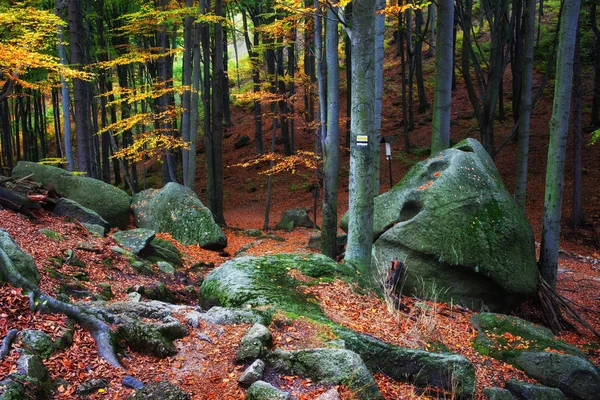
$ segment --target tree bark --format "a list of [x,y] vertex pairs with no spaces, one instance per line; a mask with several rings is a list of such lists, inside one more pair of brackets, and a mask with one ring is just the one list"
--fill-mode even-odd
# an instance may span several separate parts
[[[193,30],[194,32],[193,16],[189,15],[184,19],[184,49],[182,65],[182,84],[184,88],[182,96],[181,138],[185,145],[189,146],[191,131],[191,99],[192,91],[191,91],[193,67],[192,61],[193,45]],[[194,182],[189,180],[190,149],[185,147],[182,149],[183,181],[184,185],[193,189]],[[185,5],[189,8],[193,7],[194,0],[186,0]]]
[[432,155],[449,147],[452,88],[453,52],[453,32],[454,10],[453,0],[439,0],[437,7],[437,31],[435,51],[436,57],[435,67],[436,71],[434,87],[434,98],[432,128],[432,136],[431,153]]
[[580,6],[580,0],[564,0],[563,19],[560,30],[557,60],[555,90],[552,115],[550,123],[550,141],[548,149],[543,225],[539,265],[541,276],[552,288],[556,288],[556,281],[558,266],[558,258],[564,175],[564,168],[570,109],[573,71],[573,63],[577,24]]
[[[353,18],[351,34],[352,48],[352,80],[353,84],[352,99],[351,146],[349,180],[349,213],[348,242],[345,260],[360,273],[360,283],[364,285],[372,285],[373,281],[370,273],[371,257],[371,249],[373,241],[373,208],[374,204],[373,189],[373,158],[379,149],[379,143],[375,143],[374,123],[375,115],[375,73],[374,69],[375,61],[375,25],[376,15],[375,3],[370,0],[354,0],[353,9]],[[359,136],[366,136],[367,141],[365,146],[358,145]]]
[[580,23],[578,23],[573,66],[573,90],[572,94],[573,100],[573,126],[572,126],[574,142],[573,177],[573,195],[571,213],[569,224],[575,228],[579,228],[585,221],[584,213],[582,203],[582,143],[582,121],[583,101],[580,48]]

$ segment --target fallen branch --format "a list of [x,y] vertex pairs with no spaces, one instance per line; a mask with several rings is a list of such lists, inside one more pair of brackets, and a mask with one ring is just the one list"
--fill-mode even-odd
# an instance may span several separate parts
[[4,359],[10,352],[12,345],[13,342],[17,335],[19,331],[16,329],[10,329],[7,333],[5,337],[2,341],[0,345],[0,360]]
[[121,368],[123,368],[117,357],[113,341],[113,334],[108,324],[101,320],[95,316],[90,314],[82,307],[62,302],[53,298],[39,289],[39,287],[23,277],[16,269],[13,263],[6,253],[0,247],[0,272],[4,280],[14,287],[21,288],[29,295],[32,307],[36,307],[42,312],[57,314],[63,314],[80,325],[83,328],[89,331],[96,343],[98,354],[112,365]]

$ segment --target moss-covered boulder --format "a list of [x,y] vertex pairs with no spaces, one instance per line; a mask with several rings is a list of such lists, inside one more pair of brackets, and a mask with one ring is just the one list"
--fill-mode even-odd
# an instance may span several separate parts
[[21,160],[12,171],[12,177],[17,178],[28,176],[33,180],[47,187],[51,187],[66,198],[73,200],[82,206],[94,211],[113,226],[124,228],[128,223],[131,198],[122,190],[114,186],[99,180],[79,175],[75,175],[56,167]]
[[[260,257],[241,257],[230,260],[208,274],[202,284],[200,291],[201,302],[205,306],[217,305],[228,307],[253,306],[273,306],[286,311],[314,318],[326,319],[317,302],[297,289],[300,286],[310,284],[311,281],[318,282],[319,278],[327,278],[352,273],[351,269],[337,263],[325,256],[318,254],[280,254]],[[300,272],[306,276],[306,280],[300,281],[294,277],[293,270]]]
[[137,318],[126,317],[121,325],[117,328],[116,335],[117,339],[126,343],[132,350],[147,354],[151,354],[161,358],[175,355],[178,351],[172,341],[185,336],[189,333],[182,324],[160,324],[146,323]]
[[337,328],[336,332],[344,342],[346,348],[360,355],[369,369],[373,371],[381,372],[394,379],[423,387],[432,386],[453,391],[459,399],[470,399],[474,397],[476,380],[474,366],[468,359],[458,354],[446,353],[433,353],[417,349],[404,348],[383,342],[371,336],[362,334],[343,328]]
[[578,356],[583,356],[582,352],[577,348],[555,338],[553,333],[548,329],[516,317],[493,313],[480,313],[472,316],[470,320],[474,327],[478,330],[478,334],[473,343],[473,347],[482,354],[511,363],[510,362],[523,351],[542,351],[550,349]]
[[166,381],[162,380],[161,381],[149,383],[139,390],[136,391],[130,398],[134,400],[189,400],[190,396],[180,388]]
[[491,310],[503,310],[513,306],[524,298],[535,293],[538,273],[536,264],[533,232],[521,210],[503,184],[492,161],[478,141],[468,138],[452,148],[441,152],[415,165],[400,182],[389,191],[376,197],[373,223],[374,241],[373,253],[375,282],[384,282],[391,260],[402,260],[406,267],[406,280],[402,290],[408,294],[462,304],[478,310],[484,303]]
[[61,198],[57,200],[56,205],[53,211],[57,215],[69,217],[77,220],[83,224],[98,226],[102,227],[102,232],[101,236],[104,236],[110,228],[110,224],[95,211],[85,207],[73,200],[65,198]]
[[[33,258],[22,250],[6,230],[0,228],[0,248],[8,257],[12,262],[17,272],[21,274],[27,280],[37,285],[40,280],[40,274]],[[0,269],[0,282],[4,279]]]
[[0,400],[22,400],[25,395],[25,390],[23,385],[10,379],[4,379],[0,381]]
[[381,394],[369,371],[359,355],[349,350],[341,349],[322,348],[316,349],[294,350],[290,351],[277,349],[269,353],[266,358],[267,365],[280,372],[290,375],[298,375],[311,378],[314,382],[336,385],[345,385],[355,392],[358,398],[371,399],[384,399]]
[[511,379],[506,383],[506,387],[509,392],[513,394],[516,398],[524,400],[566,400],[567,398],[559,389],[522,382]]
[[215,222],[209,209],[202,204],[196,195],[191,189],[176,183],[170,182],[160,190],[150,189],[140,192],[134,196],[132,205],[136,226],[162,232],[170,233],[176,240],[186,245],[199,245],[203,248],[217,250],[224,248],[227,244],[227,240],[222,230]]
[[262,381],[257,381],[250,386],[247,392],[246,396],[246,400],[286,400],[290,399],[290,394],[279,389],[266,382]]
[[261,324],[254,324],[246,333],[242,339],[236,353],[236,362],[243,362],[252,361],[261,358],[266,354],[267,348],[272,338],[271,333],[267,327]]
[[127,249],[137,256],[142,250],[148,246],[155,236],[155,231],[143,228],[134,229],[114,232],[111,236],[119,245]]
[[256,324],[269,325],[272,318],[272,310],[241,309],[215,306],[211,308],[206,312],[197,314],[197,318],[209,323],[221,325],[244,324]]
[[292,230],[296,227],[303,227],[312,228],[315,226],[308,215],[307,208],[293,208],[285,211],[275,228],[276,229],[288,230]]
[[484,398],[488,400],[514,400],[515,398],[509,390],[500,388],[491,387],[489,388],[485,388],[483,391]]
[[140,254],[143,258],[151,262],[156,263],[160,261],[168,262],[171,265],[179,267],[183,266],[183,261],[181,253],[174,244],[167,240],[154,237],[146,248]]
[[53,341],[49,334],[40,330],[23,330],[20,334],[22,348],[29,354],[36,355],[45,358],[49,357],[55,350],[55,346]]

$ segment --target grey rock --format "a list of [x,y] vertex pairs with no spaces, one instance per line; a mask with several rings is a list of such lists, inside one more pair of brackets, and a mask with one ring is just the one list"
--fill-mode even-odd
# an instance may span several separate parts
[[155,231],[147,229],[140,228],[136,229],[122,231],[118,231],[112,234],[112,238],[121,246],[127,249],[133,253],[133,254],[138,255],[143,249],[147,247],[150,242],[154,239],[155,235]]
[[122,379],[122,385],[129,388],[136,390],[136,391],[141,389],[146,385],[140,381],[136,378],[130,375],[125,375]]
[[511,378],[506,384],[506,388],[519,399],[526,400],[565,400],[568,398],[559,389],[535,385],[517,381]]
[[170,275],[174,275],[175,271],[176,271],[174,267],[169,263],[164,261],[158,261],[157,264],[158,269],[164,273]]
[[263,375],[265,367],[264,361],[257,359],[247,368],[239,378],[238,382],[243,385],[248,386],[261,379]]
[[[310,236],[308,241],[307,248],[319,251],[321,250],[321,236],[319,233],[318,235]],[[347,242],[347,234],[338,234],[336,239],[337,249],[337,253],[339,254],[343,253],[345,247]]]
[[22,348],[28,353],[40,356],[41,358],[46,358],[54,352],[55,348],[52,338],[46,333],[40,330],[23,330],[20,334]]
[[174,244],[167,240],[155,237],[150,243],[141,256],[147,260],[153,262],[164,261],[169,263],[176,267],[180,267],[183,265],[183,261],[181,253]]
[[79,175],[74,175],[62,169],[51,166],[25,161],[19,161],[12,172],[12,177],[19,178],[31,175],[31,179],[47,187],[51,187],[57,192],[67,198],[75,201],[81,205],[96,212],[112,226],[124,228],[128,223],[131,198],[122,190],[112,185],[99,180]]
[[65,198],[59,198],[53,211],[56,215],[66,216],[75,219],[84,224],[94,225],[102,227],[103,231],[101,236],[104,236],[110,228],[110,224],[96,212],[79,204],[73,200]]
[[260,323],[266,325],[270,324],[270,315],[262,311],[247,309],[241,309],[218,307],[213,307],[205,313],[200,314],[200,318],[205,321],[210,323],[219,325],[242,324],[249,324]]
[[336,385],[340,384],[348,386],[359,398],[378,399],[384,399],[369,371],[359,355],[349,350],[324,348],[322,349],[312,349],[288,351],[277,349],[269,353],[266,358],[266,363],[276,371],[291,375],[297,375],[310,378],[314,381],[319,383]]
[[200,324],[200,320],[201,314],[197,311],[191,311],[187,313],[185,317],[187,325],[193,328],[197,328]]
[[190,396],[178,387],[166,381],[162,380],[163,381],[153,382],[146,385],[141,389],[137,391],[133,396],[133,400],[189,400]]
[[168,334],[172,333],[168,330],[161,329],[161,324],[146,323],[136,318],[132,318],[126,317],[121,325],[116,329],[116,336],[119,340],[123,340],[132,350],[147,354],[151,354],[161,358],[175,355],[178,351],[172,341],[175,338]]
[[[37,285],[40,280],[40,275],[34,260],[31,256],[23,251],[13,239],[7,231],[3,229],[0,229],[0,249],[5,252],[8,257],[12,262],[17,272],[18,272],[27,280]],[[0,272],[0,281],[4,280],[1,270]]]
[[515,398],[511,393],[509,390],[500,388],[485,388],[483,391],[484,397],[489,400],[514,400]]
[[104,379],[90,379],[77,387],[76,392],[78,395],[83,396],[91,394],[96,392],[101,389],[106,389],[108,386],[108,382]]
[[266,326],[257,323],[250,327],[242,339],[239,347],[236,353],[236,362],[242,362],[251,361],[262,357],[266,354],[267,348],[272,338],[271,333]]
[[115,302],[107,305],[106,309],[109,313],[118,314],[126,314],[132,316],[138,316],[144,318],[148,318],[160,320],[163,320],[172,314],[171,307],[167,304],[159,301],[141,302],[135,302],[125,301],[123,302]]
[[373,372],[381,372],[398,381],[407,382],[420,387],[432,386],[446,390],[452,390],[458,398],[467,399],[473,398],[475,391],[476,382],[474,366],[468,359],[458,354],[446,353],[432,353],[417,349],[404,348],[386,343],[368,335],[360,334],[344,328],[339,328],[335,330],[345,343],[346,348],[359,354],[367,366]]
[[25,395],[25,391],[22,385],[10,379],[5,379],[0,382],[0,400],[22,400]]
[[208,343],[213,343],[212,340],[207,334],[203,333],[198,333],[197,336],[198,339],[204,341]]
[[19,357],[16,363],[17,367],[17,373],[23,374],[36,379],[42,381],[46,379],[48,375],[47,369],[43,363],[41,358],[36,355],[24,354]]
[[315,399],[316,400],[341,400],[340,394],[337,390],[332,388]]
[[95,236],[101,237],[105,236],[107,232],[105,228],[104,227],[99,225],[86,223],[82,223],[82,224],[88,231],[90,233]]
[[384,282],[391,260],[402,260],[406,267],[406,280],[402,289],[405,294],[461,304],[477,310],[484,304],[492,311],[510,309],[528,296],[535,294],[538,274],[533,232],[527,220],[502,182],[492,160],[480,143],[473,139],[468,139],[415,165],[398,184],[389,191],[376,197],[373,224],[374,236],[372,278],[375,282]]
[[600,392],[600,375],[596,367],[588,361],[582,358],[572,355],[549,352],[528,352],[523,352],[514,359],[513,365],[522,370],[530,377],[544,385],[560,389],[568,398],[588,400],[597,399]]
[[279,389],[266,382],[262,381],[257,381],[250,386],[246,394],[246,400],[286,400],[290,399],[290,394]]
[[131,302],[136,302],[136,303],[141,301],[142,297],[138,292],[132,292],[127,294]]
[[134,213],[136,226],[161,232],[168,232],[177,240],[185,245],[197,244],[206,249],[219,250],[227,246],[227,240],[222,230],[215,222],[209,209],[203,205],[192,190],[184,186],[171,182],[159,190],[149,189],[136,194],[133,201],[132,208]]
[[136,291],[143,295],[145,297],[149,299],[167,303],[173,303],[176,298],[176,294],[160,281],[156,281],[146,286],[139,286]]
[[303,227],[312,228],[315,226],[308,215],[307,208],[293,208],[285,211],[275,228],[276,229],[292,230],[295,227]]
[[261,231],[258,229],[249,229],[244,231],[245,234],[252,237],[258,237],[262,235],[262,231]]

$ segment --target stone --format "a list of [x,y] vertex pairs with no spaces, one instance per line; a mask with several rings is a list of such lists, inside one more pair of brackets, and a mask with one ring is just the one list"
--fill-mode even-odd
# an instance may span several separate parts
[[506,389],[516,396],[518,399],[529,400],[566,400],[567,398],[559,389],[546,387],[547,386],[540,386],[517,381],[511,378],[506,384]]
[[285,211],[277,225],[276,224],[275,229],[291,230],[296,227],[303,227],[312,228],[315,226],[308,215],[307,208],[293,208]]
[[61,198],[57,200],[56,205],[53,211],[56,215],[65,216],[75,219],[81,223],[84,224],[100,226],[103,230],[101,236],[104,236],[110,228],[110,224],[96,212],[79,204],[75,201],[67,198]]
[[22,348],[29,354],[37,355],[45,359],[53,353],[55,349],[54,343],[50,335],[40,330],[23,330],[20,334]]
[[[36,285],[40,282],[40,274],[33,258],[22,250],[6,230],[0,228],[0,248],[8,257],[12,262],[17,272],[30,282]],[[0,272],[0,281],[4,280],[1,270]]]
[[145,385],[141,381],[134,377],[130,375],[125,375],[122,379],[122,385],[129,388],[136,390],[136,391],[142,389]]
[[109,283],[105,282],[100,282],[97,286],[99,290],[98,291],[97,295],[101,296],[104,300],[110,300],[114,298],[114,295],[112,291],[112,287]]
[[269,353],[266,358],[267,365],[277,371],[285,374],[311,378],[314,382],[322,384],[345,385],[355,392],[358,398],[379,399],[383,398],[372,376],[360,356],[350,350],[323,348],[321,349],[286,350],[277,349]]
[[[313,282],[318,282],[320,278],[329,278],[339,276],[355,276],[355,271],[345,265],[339,264],[322,254],[284,254],[255,257],[239,257],[228,261],[208,274],[202,284],[200,290],[201,303],[204,309],[214,305],[229,307],[240,307],[271,306],[313,318],[326,318],[317,302],[308,301],[306,295],[296,290],[297,286],[303,286]],[[306,276],[306,280],[300,281],[288,273],[292,270],[296,270]]]
[[177,350],[171,339],[166,337],[159,329],[160,324],[155,324],[145,323],[136,318],[124,318],[124,322],[116,329],[116,337],[126,342],[131,349],[140,353],[151,354],[161,358],[175,355]]
[[251,142],[251,140],[249,136],[245,135],[241,135],[235,140],[234,144],[234,148],[237,149],[248,146]]
[[262,231],[258,229],[249,229],[244,231],[245,234],[251,237],[258,237],[262,235]]
[[181,253],[174,244],[169,241],[155,237],[141,254],[143,258],[151,262],[155,262],[162,261],[167,262],[176,267],[180,267],[183,266],[183,261]]
[[219,325],[242,324],[250,324],[259,323],[267,326],[271,320],[271,313],[259,310],[227,308],[221,307],[213,307],[205,313],[200,313],[199,318],[206,322]]
[[147,229],[139,228],[130,230],[114,232],[111,236],[120,246],[125,248],[132,252],[133,254],[137,255],[154,239],[155,235],[155,231]]
[[272,338],[271,333],[266,326],[257,323],[250,327],[242,339],[239,347],[236,353],[236,362],[243,362],[252,361],[256,359],[261,358],[266,354],[267,348]]
[[16,363],[17,369],[17,373],[23,374],[41,381],[45,380],[48,376],[48,371],[44,364],[39,356],[35,355],[27,354],[22,354],[18,359]]
[[22,400],[25,395],[25,391],[22,385],[10,379],[5,379],[0,381],[0,400]]
[[115,302],[105,306],[106,311],[113,314],[125,314],[131,316],[138,316],[144,318],[149,318],[159,320],[165,320],[172,315],[170,306],[165,303],[157,301],[139,302],[124,301],[122,302]]
[[[547,328],[532,323],[516,317],[492,313],[479,313],[473,315],[469,320],[479,332],[473,343],[473,347],[482,354],[510,363],[512,359],[526,349],[530,351],[542,351],[546,349],[551,349],[578,356],[583,356],[582,352],[575,347],[555,338],[553,333]],[[504,334],[510,334],[511,338],[510,345]]]
[[600,375],[597,368],[588,361],[582,358],[572,355],[549,352],[540,352],[526,351],[519,354],[512,362],[513,365],[522,370],[530,377],[544,385],[560,389],[568,398],[573,399],[589,400],[597,399],[600,392]]
[[25,161],[19,161],[13,170],[11,176],[18,179],[31,175],[31,179],[49,188],[53,188],[58,193],[97,213],[112,226],[123,228],[128,224],[131,199],[124,191],[112,185],[99,180],[79,175],[75,175],[56,167]]
[[251,385],[248,390],[246,394],[246,400],[286,400],[290,399],[290,394],[279,389],[266,382],[259,380]]
[[86,229],[86,230],[94,236],[102,237],[106,235],[106,229],[102,226],[94,224],[82,223],[82,224]]
[[238,381],[241,385],[248,386],[261,379],[263,375],[265,367],[264,361],[257,359],[243,372]]
[[[401,290],[407,295],[464,305],[473,309],[479,309],[484,305],[493,311],[502,311],[514,307],[527,297],[535,294],[538,275],[533,232],[526,218],[502,182],[492,160],[480,143],[473,139],[466,139],[450,149],[445,150],[415,165],[396,186],[375,198],[373,230],[374,235],[372,277],[367,277],[383,286],[392,260],[401,260],[406,267],[405,282]],[[347,230],[347,217],[342,222],[342,227]]]
[[128,293],[127,295],[131,302],[140,302],[142,298],[141,294],[140,294],[137,292],[130,292],[132,293]]
[[134,400],[190,400],[190,396],[181,389],[167,381],[162,380],[157,382],[153,382],[146,385],[141,389],[136,391],[132,398]]
[[104,379],[89,379],[81,384],[77,387],[76,392],[78,395],[83,396],[89,395],[105,389],[108,387],[108,382]]
[[152,300],[155,300],[167,303],[172,303],[175,301],[176,297],[175,293],[169,289],[166,285],[159,281],[157,281],[145,286],[140,286],[137,291],[145,297]]
[[[321,236],[319,233],[318,235],[310,236],[308,241],[307,248],[319,251],[321,250]],[[347,234],[338,234],[336,242],[337,246],[337,254],[343,253],[347,242]]]
[[164,273],[170,275],[174,275],[176,270],[170,263],[163,261],[158,261],[157,264],[158,269]]
[[201,314],[197,311],[191,311],[186,314],[185,318],[186,322],[187,325],[193,328],[198,328],[200,325]]
[[500,388],[484,388],[483,393],[484,397],[489,400],[514,400],[515,398],[511,393],[509,390]]
[[469,399],[474,398],[476,382],[474,366],[468,359],[458,354],[446,353],[433,353],[417,349],[404,348],[383,342],[371,336],[362,334],[343,328],[337,328],[336,332],[344,342],[346,348],[355,352],[363,359],[368,368],[375,373],[381,372],[393,379],[422,387],[432,386],[454,392],[458,398]]
[[227,240],[222,230],[215,222],[209,209],[202,204],[196,195],[191,189],[173,182],[172,181],[159,190],[151,189],[143,191],[135,195],[132,204],[136,226],[157,231],[170,233],[176,240],[185,245],[199,245],[203,248],[213,250],[223,249],[227,244]]
[[336,389],[332,388],[315,399],[316,400],[341,400],[341,397],[339,393]]

